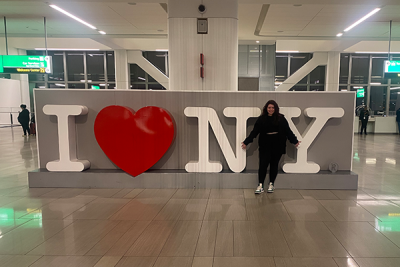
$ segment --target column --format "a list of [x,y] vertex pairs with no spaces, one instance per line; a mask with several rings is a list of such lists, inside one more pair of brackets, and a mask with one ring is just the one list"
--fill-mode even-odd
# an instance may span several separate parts
[[115,63],[115,67],[116,85],[116,89],[128,89],[130,88],[129,81],[129,71],[128,60],[127,51],[125,50],[116,50],[114,51]]
[[[168,5],[169,51],[170,90],[196,90],[219,91],[238,91],[238,38],[237,34],[238,30],[237,22],[238,4],[237,0],[222,0],[218,1],[206,0],[169,0]],[[208,30],[207,34],[198,34],[197,27],[198,18],[207,18]],[[200,54],[204,54],[204,78],[200,78]],[[198,6],[202,4],[206,7],[204,12],[199,12]]]
[[326,70],[326,86],[325,91],[338,91],[339,89],[339,85],[340,65],[340,52],[332,51],[334,52],[328,52],[328,60]]

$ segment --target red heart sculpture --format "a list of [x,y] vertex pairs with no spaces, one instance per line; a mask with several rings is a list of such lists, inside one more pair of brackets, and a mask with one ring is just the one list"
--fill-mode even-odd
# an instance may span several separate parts
[[175,134],[175,124],[172,115],[167,111],[161,108],[153,106],[144,107],[136,112],[132,109],[127,107],[114,105],[103,108],[96,117],[94,127],[94,131],[96,139],[101,148],[111,161],[123,170],[131,175],[136,176],[147,170],[160,160],[173,142]]

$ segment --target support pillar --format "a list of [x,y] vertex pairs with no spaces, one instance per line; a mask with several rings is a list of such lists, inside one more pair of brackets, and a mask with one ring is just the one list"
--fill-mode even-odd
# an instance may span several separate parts
[[[238,91],[238,25],[237,21],[238,13],[238,0],[222,0],[218,1],[208,0],[169,0],[168,5],[169,51],[170,76],[170,90]],[[208,30],[206,34],[198,34],[197,23],[198,18],[202,18],[207,19],[208,26]],[[200,78],[200,54],[204,54],[204,78]],[[201,14],[198,9],[201,4],[205,6],[206,10]]]
[[325,91],[338,91],[339,89],[339,85],[340,65],[340,52],[339,52],[333,51],[335,52],[328,52],[328,60],[326,68],[326,86]]
[[130,88],[129,83],[129,70],[127,52],[126,50],[115,50],[114,54],[115,58],[115,67],[116,85],[116,89],[128,89]]

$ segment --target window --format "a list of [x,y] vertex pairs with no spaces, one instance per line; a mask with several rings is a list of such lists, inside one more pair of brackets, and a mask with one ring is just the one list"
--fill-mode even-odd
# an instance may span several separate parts
[[100,53],[96,52],[92,53],[93,52],[87,52],[86,54],[87,74],[87,79],[93,81],[105,81],[104,70],[104,53]]
[[[303,66],[309,61],[311,57],[310,54],[304,54],[298,53],[300,54],[291,54],[290,57],[290,75],[292,75],[294,73]],[[307,84],[308,77],[306,76],[300,81],[298,82],[301,84]]]
[[370,107],[373,112],[374,110],[374,114],[378,114],[382,112],[386,112],[386,98],[387,86],[371,86],[371,92]]
[[383,77],[384,73],[384,61],[387,60],[387,57],[379,57],[373,56],[372,59],[371,79],[371,83],[376,83],[387,84],[388,80],[386,80],[388,79]]
[[324,85],[325,83],[325,66],[319,66],[313,70],[310,74],[310,84],[320,84]]
[[346,84],[348,83],[349,67],[349,63],[350,55],[348,54],[341,54],[340,59],[340,70],[339,83],[342,84]]
[[276,66],[275,81],[278,82],[282,82],[286,80],[288,76],[288,54],[283,54],[280,53],[276,54]]
[[84,53],[82,52],[68,52],[66,57],[67,61],[67,65],[68,81],[85,81],[84,72]]
[[358,84],[368,84],[369,66],[369,55],[361,55],[359,56],[353,56],[352,60],[351,77],[351,83]]
[[48,52],[48,55],[52,57],[53,73],[48,75],[48,80],[51,81],[62,81],[66,80],[64,78],[64,53],[62,52]]

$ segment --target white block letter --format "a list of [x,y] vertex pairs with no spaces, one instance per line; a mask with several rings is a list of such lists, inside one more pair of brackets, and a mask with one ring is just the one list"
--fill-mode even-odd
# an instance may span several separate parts
[[78,160],[76,156],[76,150],[77,146],[76,141],[76,133],[75,116],[84,115],[88,113],[88,109],[86,106],[74,105],[45,105],[43,108],[43,112],[47,115],[56,115],[58,120],[58,129],[59,151],[59,160],[48,162],[46,165],[47,170],[52,171],[68,171],[75,172],[82,171],[90,167],[90,162],[86,160]]
[[289,173],[318,173],[321,167],[316,163],[307,161],[307,153],[308,149],[317,136],[320,132],[326,123],[330,118],[338,118],[343,117],[345,111],[341,108],[308,108],[304,110],[304,114],[309,117],[315,118],[308,126],[302,136],[294,125],[291,119],[293,117],[297,117],[301,114],[293,109],[298,109],[300,112],[300,109],[296,108],[281,108],[281,111],[287,118],[290,127],[301,143],[297,150],[297,159],[296,163],[286,163],[283,167],[284,172]]
[[199,147],[199,162],[190,162],[186,164],[185,168],[187,172],[204,172],[209,173],[222,171],[222,164],[219,162],[209,162],[209,130],[208,125],[210,124],[219,145],[230,169],[234,172],[240,172],[245,168],[246,162],[246,151],[241,148],[240,144],[246,137],[246,127],[247,119],[251,117],[258,117],[261,112],[259,108],[247,107],[226,107],[223,112],[226,117],[235,117],[237,122],[236,129],[236,158],[217,115],[214,109],[206,107],[186,107],[183,113],[188,117],[198,117]]

